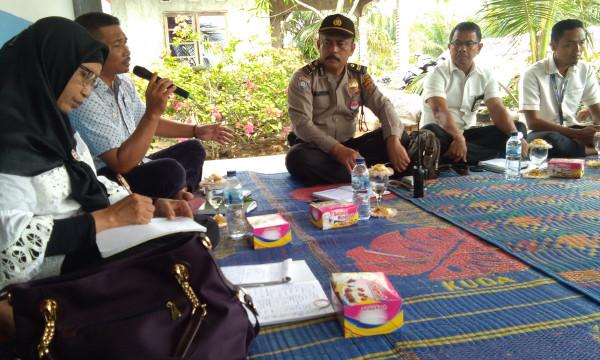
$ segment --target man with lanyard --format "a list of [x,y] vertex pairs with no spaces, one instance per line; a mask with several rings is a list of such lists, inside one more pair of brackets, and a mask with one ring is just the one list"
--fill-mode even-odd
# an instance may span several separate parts
[[[550,45],[553,52],[547,58],[535,63],[524,72],[520,84],[520,109],[524,116],[531,133],[527,136],[528,142],[541,137],[553,146],[549,151],[549,157],[581,157],[596,153],[593,147],[593,137],[595,132],[600,131],[600,90],[596,76],[596,70],[591,64],[579,61],[585,46],[586,34],[582,23],[578,20],[567,19],[556,23],[552,28]],[[593,119],[593,124],[579,124],[574,116],[581,102],[588,107]]]
[[157,74],[153,74],[146,91],[146,106],[139,96],[132,81],[127,75],[130,65],[130,53],[127,43],[127,38],[122,30],[116,17],[103,13],[93,12],[79,16],[76,21],[109,47],[109,54],[89,99],[70,113],[69,117],[73,126],[80,134],[94,156],[94,162],[99,174],[115,181],[120,172],[130,185],[133,192],[152,197],[158,197],[191,200],[202,176],[202,167],[207,153],[200,141],[192,140],[181,142],[161,151],[146,156],[154,136],[170,138],[192,138],[215,141],[223,145],[230,143],[233,136],[232,131],[217,124],[197,125],[181,123],[160,117],[166,108],[169,97],[176,89],[170,79],[157,79]]
[[[478,25],[472,22],[461,22],[451,31],[449,41],[450,59],[437,65],[427,77],[423,87],[423,114],[422,127],[432,131],[441,142],[441,162],[467,163],[469,165],[478,165],[479,161],[495,158],[504,152],[507,140],[513,130],[526,135],[526,126],[522,123],[513,121],[500,96],[498,82],[491,71],[480,67],[474,60],[484,46],[481,42],[481,31]],[[481,102],[487,106],[493,125],[478,127],[476,123],[476,115]],[[522,156],[527,156],[528,148],[526,142],[522,139]]]
[[[368,166],[379,163],[389,162],[396,172],[400,173],[406,170],[410,160],[406,150],[409,141],[408,136],[391,103],[378,89],[364,66],[347,63],[355,48],[355,28],[352,20],[342,15],[336,14],[326,17],[321,23],[317,45],[320,55],[318,59],[298,70],[292,75],[288,88],[288,105],[292,130],[288,137],[290,148],[286,157],[286,166],[290,174],[310,184],[348,182],[357,157],[363,156]],[[359,109],[363,104],[373,111],[382,123],[381,128],[355,138]]]

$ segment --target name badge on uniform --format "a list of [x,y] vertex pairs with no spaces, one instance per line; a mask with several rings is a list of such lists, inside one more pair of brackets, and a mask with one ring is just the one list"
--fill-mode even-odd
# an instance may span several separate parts
[[351,103],[350,106],[351,110],[355,111],[356,110],[357,110],[359,106],[358,102],[355,101]]
[[359,90],[359,84],[357,80],[355,79],[350,79],[348,83],[349,91],[352,94],[354,94],[358,92]]
[[298,80],[298,87],[302,90],[306,89],[310,84],[310,80],[307,78],[303,76],[300,76]]

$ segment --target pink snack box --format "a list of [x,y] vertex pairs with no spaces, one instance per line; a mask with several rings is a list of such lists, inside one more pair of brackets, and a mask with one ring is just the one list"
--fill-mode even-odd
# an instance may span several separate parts
[[327,201],[323,202],[318,202],[309,204],[310,216],[310,220],[312,224],[324,230],[338,228],[348,226],[355,224],[358,220],[357,206],[351,202],[345,201]]
[[346,338],[385,334],[393,332],[401,328],[403,324],[403,315],[402,300],[383,272],[360,272],[356,273],[333,273],[331,277],[332,299],[333,306],[337,313]]
[[259,249],[276,247],[284,245],[291,241],[291,233],[289,224],[280,213],[275,214],[271,214],[248,217],[247,219],[253,231],[253,241],[254,249]]
[[554,158],[548,161],[548,172],[551,177],[572,178],[582,178],[584,174],[585,166],[585,160],[583,159]]

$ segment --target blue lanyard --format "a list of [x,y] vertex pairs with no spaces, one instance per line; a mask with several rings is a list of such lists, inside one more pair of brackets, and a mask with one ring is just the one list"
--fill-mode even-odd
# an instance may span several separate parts
[[557,87],[555,74],[550,74],[551,78],[555,95],[558,103],[558,110],[560,122],[561,127],[564,123],[564,119],[562,109],[562,103],[564,99],[564,96],[568,80],[569,79],[565,79],[564,84],[563,82],[562,89],[560,95],[559,94],[558,87]]

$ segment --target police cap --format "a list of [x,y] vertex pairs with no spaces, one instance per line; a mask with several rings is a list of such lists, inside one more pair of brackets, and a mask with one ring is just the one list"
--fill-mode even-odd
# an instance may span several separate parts
[[328,33],[334,33],[348,37],[355,37],[355,27],[353,21],[346,17],[340,14],[334,14],[326,17],[322,22],[319,29],[319,33],[327,34]]

